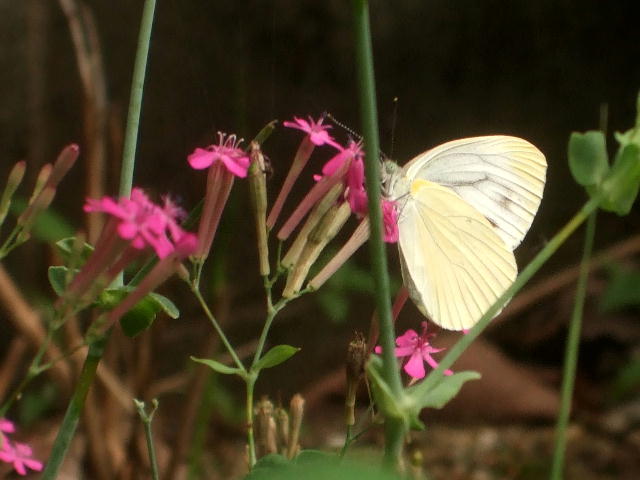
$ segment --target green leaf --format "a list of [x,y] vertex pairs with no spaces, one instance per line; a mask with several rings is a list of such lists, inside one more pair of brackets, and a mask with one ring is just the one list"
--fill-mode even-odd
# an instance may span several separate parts
[[[131,292],[136,288],[128,285],[115,288],[110,288],[105,290],[101,293],[95,303],[101,308],[108,311],[114,308]],[[179,317],[180,313],[178,309],[172,301],[162,295],[152,292],[145,297],[145,299],[153,304],[156,312],[163,311],[171,318],[175,319]]]
[[73,255],[80,255],[80,261],[76,261],[76,267],[84,264],[94,250],[94,247],[85,242],[79,252],[74,252],[74,248],[76,240],[76,237],[66,237],[56,242],[55,245],[65,264],[69,265]]
[[64,266],[50,266],[48,269],[48,279],[54,291],[58,296],[62,296],[66,289],[67,284],[66,284],[68,273],[68,268]]
[[150,327],[155,319],[157,314],[160,309],[157,303],[151,297],[145,297],[120,318],[120,324],[124,333],[130,337],[134,337]]
[[180,314],[179,310],[173,302],[168,298],[162,295],[153,292],[148,295],[156,303],[159,308],[167,314],[170,318],[175,319],[179,318]]
[[432,388],[425,389],[425,386],[422,382],[407,389],[407,393],[415,407],[417,413],[424,408],[435,408],[440,409],[456,396],[465,382],[481,378],[480,373],[473,371],[462,371],[449,376],[442,376],[441,380],[435,384]]
[[629,213],[637,195],[640,184],[640,147],[632,143],[621,147],[616,156],[615,161],[609,173],[602,183],[602,190],[605,196],[604,200],[600,205],[602,209],[616,213],[623,216]]
[[254,368],[257,371],[267,368],[271,368],[284,362],[300,350],[301,349],[288,345],[279,345],[270,349],[257,363]]
[[640,290],[637,285],[640,285],[640,271],[623,268],[618,265],[612,265],[609,269],[609,279],[606,287],[600,298],[599,307],[600,312],[605,313],[635,306],[640,306]]
[[383,363],[381,358],[376,355],[371,355],[367,363],[366,368],[367,375],[369,379],[376,404],[385,417],[389,417],[399,419],[409,423],[409,415],[401,405],[401,399],[397,399],[393,394],[391,389],[384,379],[382,373],[382,369]]
[[570,137],[568,148],[569,167],[576,182],[583,186],[598,185],[606,175],[609,169],[608,157],[606,149],[606,142],[604,134],[599,131],[589,131],[584,133],[573,132]]
[[240,375],[242,372],[242,370],[236,367],[230,367],[219,362],[211,359],[206,359],[198,358],[191,356],[191,360],[206,365],[213,370],[219,373],[224,374],[236,374]]

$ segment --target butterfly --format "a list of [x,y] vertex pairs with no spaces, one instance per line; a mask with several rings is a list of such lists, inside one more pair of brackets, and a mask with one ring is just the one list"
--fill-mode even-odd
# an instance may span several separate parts
[[521,138],[497,135],[458,139],[435,147],[419,155],[402,167],[391,161],[384,162],[382,177],[384,196],[396,202],[398,209],[399,248],[403,280],[413,301],[422,313],[444,329],[459,330],[471,328],[514,281],[517,275],[517,266],[513,252],[527,233],[540,204],[545,183],[547,166],[545,156],[532,144]]

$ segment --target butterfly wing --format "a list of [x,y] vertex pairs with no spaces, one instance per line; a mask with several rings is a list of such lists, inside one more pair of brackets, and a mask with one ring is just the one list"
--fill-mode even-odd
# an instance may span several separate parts
[[461,198],[470,204],[489,220],[508,247],[512,250],[519,245],[529,228],[538,209],[542,196],[546,174],[546,161],[544,156],[534,145],[520,138],[508,136],[486,136],[454,140],[438,146],[416,157],[404,167],[405,175],[410,182],[418,178],[428,180],[453,189]]
[[513,254],[486,218],[451,189],[420,179],[413,181],[399,220],[399,241],[404,281],[414,302],[423,313],[445,329],[460,330],[472,327],[495,301],[513,282],[517,274],[517,268]]

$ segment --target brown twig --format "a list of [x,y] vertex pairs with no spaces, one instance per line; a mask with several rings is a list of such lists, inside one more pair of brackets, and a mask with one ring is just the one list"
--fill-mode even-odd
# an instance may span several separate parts
[[[107,150],[108,108],[108,102],[106,90],[106,77],[104,70],[100,42],[92,12],[85,4],[76,0],[57,0],[67,20],[75,53],[76,61],[84,95],[84,127],[87,146],[86,151],[87,166],[86,175],[87,195],[92,198],[98,198],[104,195],[105,169]],[[87,227],[88,237],[91,242],[95,241],[101,228],[101,220],[99,216],[91,215],[87,217]]]
[[0,368],[0,398],[5,398],[5,395],[15,375],[20,372],[20,369],[16,367],[22,364],[23,358],[27,351],[27,343],[22,336],[15,336],[12,340]]

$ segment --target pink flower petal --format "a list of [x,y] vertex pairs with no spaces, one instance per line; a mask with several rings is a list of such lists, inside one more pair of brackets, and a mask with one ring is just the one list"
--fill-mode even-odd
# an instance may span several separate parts
[[410,358],[407,362],[404,367],[405,372],[412,377],[416,379],[422,379],[425,375],[425,371],[422,357],[419,351],[414,351]]
[[214,159],[214,153],[206,149],[196,148],[193,153],[188,156],[187,160],[191,167],[198,170],[207,168],[213,163]]

